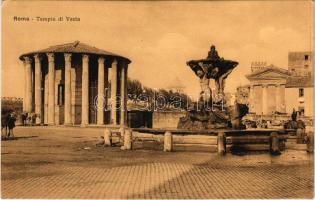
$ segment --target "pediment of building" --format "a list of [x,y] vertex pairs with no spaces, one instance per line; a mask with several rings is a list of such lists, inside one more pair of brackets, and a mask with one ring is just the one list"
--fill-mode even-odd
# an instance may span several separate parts
[[247,78],[250,80],[272,80],[283,79],[287,79],[288,75],[288,73],[287,71],[283,69],[273,68],[269,68],[262,70],[258,72],[253,73],[249,75],[247,75]]

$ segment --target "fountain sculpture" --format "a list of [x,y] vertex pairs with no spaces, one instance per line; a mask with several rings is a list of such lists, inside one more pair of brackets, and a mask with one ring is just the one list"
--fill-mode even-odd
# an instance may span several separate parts
[[[238,64],[236,61],[226,60],[218,55],[214,45],[212,45],[206,59],[192,60],[188,61],[187,64],[200,79],[200,84],[201,90],[199,99],[187,113],[185,117],[180,118],[178,125],[179,129],[197,130],[218,129],[225,129],[229,128],[238,129],[243,129],[245,126],[241,122],[241,118],[247,114],[249,108],[245,105],[236,103],[232,106],[227,106],[224,96],[224,90],[225,80],[232,71]],[[210,83],[210,79],[214,79],[217,93],[215,96],[209,85]]]

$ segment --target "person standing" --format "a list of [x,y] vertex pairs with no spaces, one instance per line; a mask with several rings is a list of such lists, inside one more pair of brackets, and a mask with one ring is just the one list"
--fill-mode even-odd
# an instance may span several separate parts
[[16,117],[15,119],[14,113],[10,113],[8,116],[7,120],[7,124],[9,131],[7,135],[7,137],[9,140],[12,133],[12,139],[14,139],[13,128],[14,130],[15,125]]
[[22,126],[25,126],[26,125],[27,113],[23,112],[21,115],[22,121]]
[[296,121],[297,117],[297,113],[293,107],[293,110],[291,116],[292,121]]

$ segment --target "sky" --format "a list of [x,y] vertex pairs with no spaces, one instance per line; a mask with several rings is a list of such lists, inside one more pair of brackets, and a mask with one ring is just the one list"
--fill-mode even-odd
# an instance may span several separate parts
[[[288,51],[312,51],[312,2],[309,0],[301,1],[158,1],[151,2],[147,1],[97,1],[93,2],[79,1],[49,1],[21,2],[7,1],[2,3],[2,96],[9,97],[23,97],[23,65],[18,58],[21,54],[32,51],[47,48],[48,46],[72,42],[78,40],[82,42],[129,58],[132,62],[129,66],[128,77],[140,80],[145,86],[156,88],[164,88],[174,84],[175,79],[185,86],[185,92],[193,96],[199,93],[200,89],[198,78],[185,63],[189,60],[206,58],[211,44],[215,45],[220,56],[240,63],[227,78],[226,91],[234,92],[237,86],[248,84],[245,75],[250,73],[251,61],[263,61],[285,69],[288,67]],[[47,22],[37,21],[35,17],[61,17],[80,17],[80,22]],[[32,21],[14,21],[14,16],[21,17],[29,17]]]

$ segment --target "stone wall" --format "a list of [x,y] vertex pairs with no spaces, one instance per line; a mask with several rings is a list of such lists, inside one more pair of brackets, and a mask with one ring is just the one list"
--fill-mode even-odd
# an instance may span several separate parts
[[152,112],[150,111],[137,111],[133,110],[135,111],[128,111],[127,118],[128,126],[132,128],[152,128]]
[[153,112],[153,128],[177,128],[177,125],[179,121],[180,117],[184,117],[186,114],[186,112],[182,111],[156,111],[158,112]]

